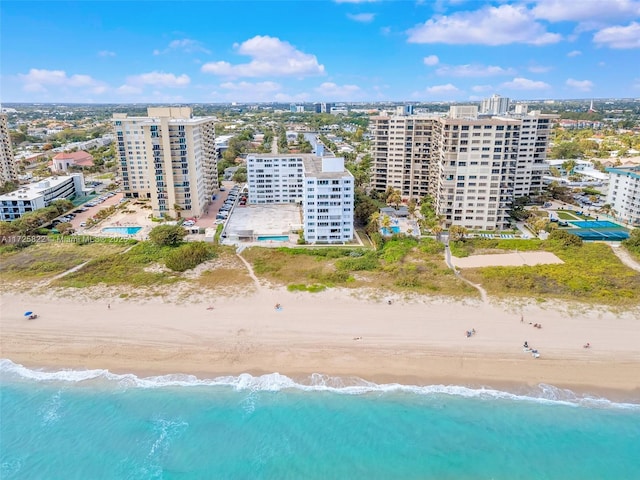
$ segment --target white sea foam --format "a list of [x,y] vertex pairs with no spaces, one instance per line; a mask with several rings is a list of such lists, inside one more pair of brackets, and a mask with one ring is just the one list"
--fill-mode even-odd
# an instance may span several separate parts
[[549,385],[541,384],[525,393],[514,393],[487,388],[474,388],[452,385],[432,385],[424,386],[395,384],[378,384],[356,377],[336,377],[320,374],[312,374],[306,383],[299,383],[288,377],[277,373],[255,376],[245,373],[235,376],[224,376],[208,379],[201,379],[193,375],[175,374],[140,378],[133,374],[114,374],[104,369],[86,370],[68,370],[50,371],[29,369],[8,359],[0,359],[0,375],[4,378],[21,378],[35,381],[76,383],[85,382],[106,381],[125,388],[151,388],[213,386],[229,387],[239,391],[265,391],[276,392],[284,390],[299,390],[309,392],[330,392],[344,394],[359,395],[377,393],[405,393],[423,395],[447,395],[459,397],[493,400],[498,399],[506,400],[531,401],[540,403],[598,408],[625,408],[640,409],[640,403],[623,403],[613,402],[605,398],[577,394],[570,390],[562,389]]
[[39,413],[42,419],[42,424],[46,426],[54,423],[58,421],[61,417],[60,410],[62,402],[61,397],[62,391],[57,391],[43,406],[40,410]]

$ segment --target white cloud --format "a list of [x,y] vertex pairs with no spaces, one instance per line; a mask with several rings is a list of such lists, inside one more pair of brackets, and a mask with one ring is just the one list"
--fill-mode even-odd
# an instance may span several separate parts
[[105,57],[115,57],[116,55],[116,53],[112,51],[104,50],[98,52],[98,56]]
[[448,84],[431,86],[426,88],[425,91],[430,94],[456,93],[461,91],[459,89],[450,83]]
[[201,42],[191,39],[185,38],[171,41],[167,47],[163,50],[155,49],[153,52],[154,55],[158,55],[165,54],[172,52],[178,51],[186,53],[196,53],[196,52],[209,54],[211,52],[203,46]]
[[391,34],[391,27],[386,26],[381,28],[380,31],[382,35],[387,36]]
[[357,22],[365,23],[369,23],[373,21],[375,18],[375,14],[373,13],[361,13],[357,14],[347,14],[348,18]]
[[121,86],[115,91],[119,94],[124,95],[132,95],[141,94],[143,90],[140,88],[125,84]]
[[532,13],[523,6],[513,5],[501,5],[497,7],[489,6],[476,11],[457,12],[449,16],[436,16],[422,24],[408,30],[408,42],[413,43],[479,44],[490,45],[502,45],[514,43],[523,43],[537,45],[543,45],[557,42],[561,40],[561,35],[547,32],[544,26],[534,20]]
[[591,90],[593,86],[593,82],[586,80],[577,80],[570,78],[566,80],[566,85],[574,89],[581,90],[579,91],[587,92]]
[[413,92],[411,96],[417,99],[423,99],[426,97],[431,100],[452,100],[453,97],[459,97],[463,92],[451,83],[448,84],[436,85],[426,87],[425,89],[421,91]]
[[614,26],[602,29],[594,34],[593,41],[598,44],[611,47],[609,48],[619,49],[640,48],[640,23],[636,22],[632,22],[627,26]]
[[521,77],[516,77],[511,81],[503,83],[501,87],[509,89],[520,90],[538,90],[550,88],[550,85],[544,82],[540,81],[536,81],[528,79]]
[[430,55],[426,57],[424,57],[423,61],[425,65],[429,66],[433,66],[438,64],[439,63],[439,59],[438,56],[434,55]]
[[640,1],[636,0],[602,0],[580,1],[554,0],[538,0],[532,11],[535,17],[553,22],[569,21],[590,22],[599,22],[603,20],[621,20],[640,15]]
[[269,81],[252,83],[243,81],[235,83],[233,82],[227,82],[220,84],[220,88],[227,90],[236,91],[256,93],[263,93],[279,91],[281,89],[281,85],[275,82],[271,82]]
[[530,65],[528,68],[529,71],[533,73],[545,73],[553,69],[549,66],[537,65],[533,64],[535,65]]
[[505,75],[511,75],[515,74],[515,70],[511,68],[504,68],[497,66],[489,66],[468,64],[466,65],[443,65],[436,70],[437,74],[442,76],[465,77],[481,77]]
[[317,88],[314,90],[324,98],[331,99],[351,99],[357,96],[361,91],[360,87],[356,85],[351,85],[347,84],[343,85],[338,85],[332,82],[324,82]]
[[277,38],[268,36],[256,36],[240,44],[234,44],[235,48],[239,54],[253,57],[249,63],[233,65],[225,61],[210,62],[203,65],[201,69],[203,72],[221,76],[234,77],[287,76],[295,76],[299,77],[321,75],[325,73],[324,65],[319,64],[315,55],[307,54],[298,50],[290,44]]
[[567,52],[567,57],[575,57],[580,55],[583,53],[579,50],[573,50],[568,53]]
[[155,71],[127,77],[127,85],[134,86],[138,86],[149,85],[165,87],[184,87],[190,84],[190,78],[188,75],[184,74],[177,76],[172,73],[167,73]]
[[98,93],[106,91],[107,87],[105,83],[97,80],[88,75],[78,74],[67,76],[66,72],[62,70],[30,69],[29,73],[18,75],[23,84],[23,90],[31,92],[47,92],[47,87],[68,88],[82,88],[89,89],[93,93]]
[[471,86],[471,90],[475,92],[484,92],[493,91],[494,89],[495,88],[491,85],[477,85],[472,87]]

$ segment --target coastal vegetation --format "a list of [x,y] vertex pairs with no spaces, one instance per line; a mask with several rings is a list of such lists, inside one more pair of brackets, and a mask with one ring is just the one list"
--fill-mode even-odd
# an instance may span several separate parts
[[640,228],[635,228],[637,229],[632,230],[628,239],[624,240],[622,244],[631,255],[633,257],[640,262]]
[[[192,283],[206,289],[247,288],[253,282],[233,248],[201,242],[173,242],[168,234],[157,242],[116,241],[112,239],[87,239],[78,243],[53,242],[39,244],[3,246],[0,250],[0,279],[6,284],[47,280],[52,287],[90,287],[99,285],[132,288],[143,292],[150,288]],[[478,291],[455,275],[444,262],[444,245],[432,238],[416,238],[397,235],[382,240],[377,249],[335,246],[283,248],[250,247],[241,254],[251,265],[260,282],[286,287],[291,291],[315,292],[335,287],[415,294],[448,296],[457,298],[477,297]],[[640,304],[640,274],[623,265],[607,244],[585,242],[563,231],[553,231],[547,240],[532,239],[470,238],[464,236],[450,243],[451,254],[459,256],[525,251],[548,251],[558,256],[565,263],[532,266],[471,268],[462,270],[462,277],[483,287],[492,298],[528,297],[540,300],[572,300],[590,304],[632,306]],[[640,234],[636,229],[624,245],[631,254],[637,256],[640,249]],[[164,224],[158,232],[170,232]],[[209,260],[200,270],[193,269]]]
[[378,250],[358,248],[331,247],[309,248],[286,248],[268,249],[253,247],[244,251],[243,256],[252,264],[255,274],[275,284],[285,285],[291,290],[319,291],[324,287],[367,288],[383,290],[399,293],[410,293],[444,295],[456,297],[474,296],[478,293],[471,287],[457,278],[447,266],[443,258],[444,246],[432,239],[418,239],[401,236],[396,236],[383,242]]
[[0,281],[5,282],[40,280],[49,279],[91,260],[109,256],[117,256],[130,246],[127,242],[112,242],[108,240],[97,243],[70,243],[60,242],[53,240],[48,243],[41,243],[3,246],[0,250]]
[[608,245],[601,243],[582,243],[566,237],[576,237],[561,231],[552,232],[547,241],[535,239],[528,240],[478,239],[468,239],[451,245],[452,255],[461,254],[465,255],[497,252],[542,250],[552,252],[562,260],[564,264],[556,264],[510,267],[491,267],[468,269],[462,271],[463,276],[473,282],[482,285],[489,295],[501,298],[517,296],[524,297],[533,297],[539,300],[559,299],[619,306],[637,306],[640,302],[640,274],[622,264]]

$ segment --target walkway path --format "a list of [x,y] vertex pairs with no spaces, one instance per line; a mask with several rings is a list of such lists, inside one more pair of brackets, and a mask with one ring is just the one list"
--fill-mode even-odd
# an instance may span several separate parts
[[243,258],[241,254],[245,248],[244,244],[236,249],[236,253],[237,257],[241,260],[247,269],[250,276],[254,282],[258,290],[262,289],[262,286],[258,278],[255,274],[251,265]]
[[[47,283],[48,284],[56,280],[66,276],[79,270],[89,263],[92,260],[87,260],[89,261],[84,262],[79,265],[61,273],[51,278]],[[132,249],[135,245],[130,246],[120,253],[121,255],[126,253]]]
[[610,244],[613,252],[622,262],[624,264],[630,268],[636,271],[640,272],[640,264],[633,258],[629,254],[626,250],[618,245]]
[[456,277],[460,279],[474,288],[477,289],[480,294],[483,303],[487,304],[489,303],[488,296],[486,290],[481,287],[481,285],[472,283],[472,282],[462,276],[459,270],[455,266],[452,262],[450,249],[448,244],[445,244],[445,261],[450,269],[452,269]]

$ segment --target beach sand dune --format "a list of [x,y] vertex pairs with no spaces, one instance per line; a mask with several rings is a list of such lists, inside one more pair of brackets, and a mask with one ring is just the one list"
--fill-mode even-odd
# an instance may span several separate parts
[[[118,373],[132,372],[141,375],[176,373],[191,373],[201,377],[245,373],[257,374],[279,372],[301,381],[314,373],[343,377],[354,376],[380,383],[445,384],[518,388],[543,383],[592,393],[614,391],[640,400],[640,322],[638,312],[615,313],[597,309],[573,309],[559,305],[499,305],[431,298],[396,299],[389,305],[384,295],[355,297],[347,290],[330,290],[316,294],[294,293],[275,288],[233,298],[220,297],[188,304],[165,303],[160,299],[141,301],[115,299],[100,301],[78,298],[8,294],[1,295],[1,356],[33,368],[105,368]],[[537,359],[522,349],[524,341],[541,353]],[[40,314],[37,320],[24,319],[26,309]],[[465,333],[473,328],[477,332],[469,338]],[[543,328],[533,328],[533,323],[541,323]],[[582,348],[587,341],[592,348]]]

